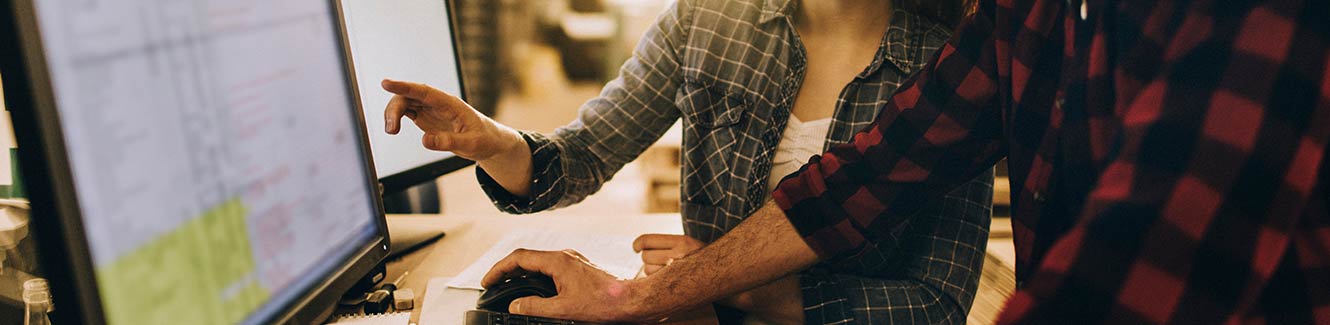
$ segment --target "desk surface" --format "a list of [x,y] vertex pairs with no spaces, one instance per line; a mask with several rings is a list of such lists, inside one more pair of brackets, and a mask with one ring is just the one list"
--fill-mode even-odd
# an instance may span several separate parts
[[[388,218],[411,218],[410,222],[434,223],[444,229],[446,236],[436,242],[404,256],[387,264],[387,279],[394,279],[409,270],[409,274],[404,278],[401,287],[413,289],[417,298],[416,307],[412,312],[411,322],[419,322],[422,307],[429,303],[423,300],[429,280],[433,278],[454,276],[480,257],[505,234],[515,229],[536,229],[574,233],[608,233],[630,235],[653,233],[682,234],[682,223],[679,214],[627,214],[615,216],[540,214],[514,216],[495,212],[491,214],[460,215],[456,214],[432,215],[392,215]],[[459,310],[457,316],[460,323],[463,310]]]

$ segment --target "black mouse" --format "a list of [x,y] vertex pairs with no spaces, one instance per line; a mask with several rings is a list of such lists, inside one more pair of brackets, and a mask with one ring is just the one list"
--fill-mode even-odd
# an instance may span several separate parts
[[557,290],[553,279],[545,275],[537,273],[528,273],[510,277],[486,289],[477,302],[477,308],[483,310],[506,313],[512,301],[518,298],[530,296],[538,296],[544,298],[552,297],[557,295]]

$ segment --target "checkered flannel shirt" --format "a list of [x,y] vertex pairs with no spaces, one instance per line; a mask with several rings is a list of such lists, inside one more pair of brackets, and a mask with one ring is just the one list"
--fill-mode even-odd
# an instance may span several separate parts
[[[524,134],[533,152],[532,198],[513,197],[478,168],[480,183],[499,208],[510,213],[528,213],[574,204],[594,192],[625,164],[635,158],[682,117],[684,124],[681,210],[687,235],[709,243],[734,227],[764,203],[771,161],[804,74],[805,54],[791,23],[793,0],[704,1],[684,0],[673,5],[646,34],[616,80],[606,86],[600,96],[583,105],[578,119],[549,137],[533,133]],[[973,299],[983,263],[991,205],[991,175],[986,174],[929,206],[908,228],[894,234],[902,243],[897,247],[884,247],[843,262],[825,264],[800,274],[806,321],[813,324],[858,322],[963,323]],[[900,83],[923,64],[949,35],[949,30],[898,9],[871,65],[847,86],[839,99],[825,146],[847,143],[855,132],[868,125]]]
[[831,261],[855,255],[865,244],[885,241],[923,205],[1007,157],[1011,174],[1019,288],[999,320],[1003,323],[1178,323],[1182,324],[1305,323],[1330,324],[1330,215],[1327,211],[1330,165],[1324,162],[1330,128],[1330,1],[1279,0],[1275,1],[1089,1],[1085,6],[1063,0],[983,1],[977,15],[965,22],[935,60],[901,88],[874,123],[849,145],[835,147],[783,181],[773,197],[818,255]]

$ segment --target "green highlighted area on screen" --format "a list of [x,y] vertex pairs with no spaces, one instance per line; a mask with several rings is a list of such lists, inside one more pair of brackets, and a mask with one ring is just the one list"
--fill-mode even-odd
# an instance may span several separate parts
[[111,324],[232,324],[238,322],[268,298],[269,292],[259,284],[245,223],[246,207],[236,198],[213,208],[193,220],[108,264],[98,266],[96,272],[107,318]]

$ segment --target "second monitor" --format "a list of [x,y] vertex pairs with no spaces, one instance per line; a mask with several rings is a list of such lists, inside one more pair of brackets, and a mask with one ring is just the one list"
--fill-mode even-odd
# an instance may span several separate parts
[[343,14],[358,91],[365,115],[378,176],[386,193],[395,193],[419,184],[429,182],[444,174],[468,166],[471,162],[450,153],[433,151],[424,148],[421,143],[423,132],[413,127],[403,127],[399,135],[385,134],[383,111],[392,95],[379,87],[380,81],[386,78],[422,82],[465,99],[451,7],[452,1],[430,0],[341,0],[344,10]]

